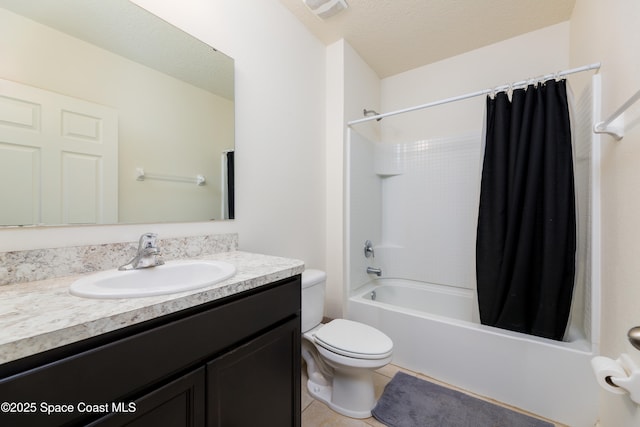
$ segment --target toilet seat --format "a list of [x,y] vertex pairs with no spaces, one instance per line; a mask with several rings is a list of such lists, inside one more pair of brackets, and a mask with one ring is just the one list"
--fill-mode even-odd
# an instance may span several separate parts
[[380,331],[370,326],[361,323],[343,319],[335,319],[318,329],[314,334],[314,340],[318,345],[331,352],[344,356],[352,358],[374,360],[385,359],[391,356],[393,348],[393,344],[390,338]]

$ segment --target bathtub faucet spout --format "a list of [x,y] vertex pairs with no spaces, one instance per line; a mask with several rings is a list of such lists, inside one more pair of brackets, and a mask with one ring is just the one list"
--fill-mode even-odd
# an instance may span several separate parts
[[369,274],[374,274],[379,277],[382,275],[382,270],[379,268],[367,267],[366,271],[368,275]]

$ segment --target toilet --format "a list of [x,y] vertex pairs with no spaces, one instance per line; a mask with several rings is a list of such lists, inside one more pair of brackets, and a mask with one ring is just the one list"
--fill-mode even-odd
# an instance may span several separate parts
[[373,385],[373,371],[387,365],[392,359],[393,342],[388,336],[373,327],[354,321],[343,319],[336,319],[322,325],[326,279],[325,272],[318,270],[305,270],[302,275],[302,355],[306,363],[308,376],[307,389],[314,398],[323,402],[336,412],[354,418],[367,418],[371,416],[371,410],[376,404]]

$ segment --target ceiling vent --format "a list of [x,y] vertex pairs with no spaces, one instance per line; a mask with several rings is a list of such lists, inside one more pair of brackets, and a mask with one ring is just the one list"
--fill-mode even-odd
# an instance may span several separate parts
[[326,19],[331,17],[337,14],[348,7],[348,5],[345,0],[302,0],[305,5],[317,16],[322,19]]

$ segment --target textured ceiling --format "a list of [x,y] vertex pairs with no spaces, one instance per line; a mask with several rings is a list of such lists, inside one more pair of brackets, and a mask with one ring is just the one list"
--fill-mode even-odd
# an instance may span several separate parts
[[326,45],[344,38],[376,72],[380,78],[386,77],[551,25],[569,20],[576,0],[347,0],[350,8],[324,21],[317,17],[304,5],[302,0],[280,0],[303,24]]

